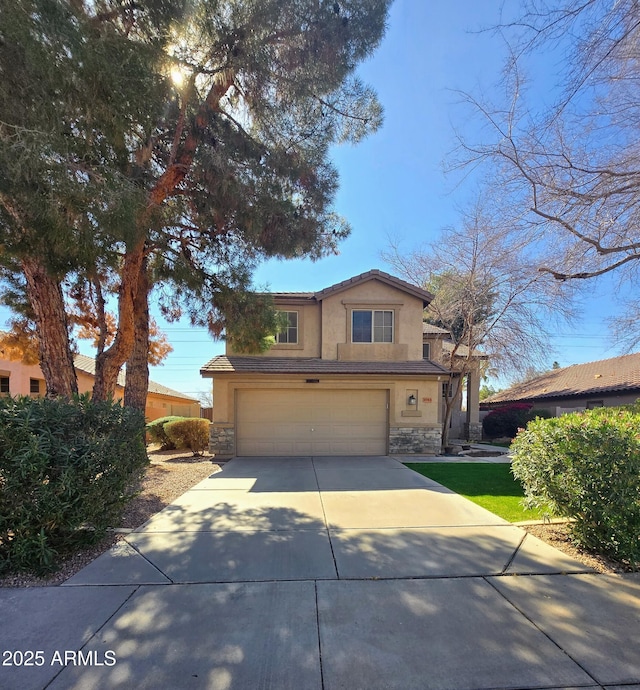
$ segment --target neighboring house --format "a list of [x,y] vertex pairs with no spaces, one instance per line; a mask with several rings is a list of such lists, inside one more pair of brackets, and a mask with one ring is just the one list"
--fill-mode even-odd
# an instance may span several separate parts
[[480,406],[484,409],[492,409],[511,402],[525,402],[532,403],[535,409],[547,409],[557,416],[563,413],[605,406],[614,406],[631,403],[640,398],[640,353],[628,355],[556,369],[528,381],[495,394],[484,400]]
[[[45,381],[40,367],[36,365],[25,365],[20,362],[3,359],[0,351],[0,394],[42,396],[46,393]],[[145,412],[148,421],[170,415],[194,417],[200,417],[200,405],[199,401],[174,390],[150,381]],[[80,394],[92,391],[95,375],[95,359],[84,355],[75,355],[74,360]],[[122,399],[124,395],[124,373],[120,372],[115,398]]]
[[[482,427],[479,416],[479,394],[482,362],[488,358],[484,353],[474,350],[472,357],[468,358],[469,350],[467,346],[460,344],[456,347],[447,330],[425,322],[423,326],[423,356],[428,359],[440,364],[453,373],[449,388],[443,387],[443,396],[453,397],[458,387],[466,382],[465,410],[462,410],[463,395],[460,396],[458,405],[452,416],[450,438],[482,439]],[[463,360],[471,359],[466,364],[468,372],[465,378],[461,377],[460,372]]]
[[422,313],[433,297],[429,292],[378,270],[372,270],[314,293],[273,293],[276,308],[288,315],[288,328],[276,337],[276,342],[264,355],[246,356],[233,352],[228,344],[226,354],[214,358],[200,369],[203,377],[213,379],[214,410],[210,450],[219,456],[292,455],[353,455],[413,453],[440,453],[442,430],[441,399],[443,384],[449,384],[449,370],[423,356]]

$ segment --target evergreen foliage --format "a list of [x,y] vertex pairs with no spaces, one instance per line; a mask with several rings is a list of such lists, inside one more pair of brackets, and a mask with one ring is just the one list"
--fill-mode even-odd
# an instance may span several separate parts
[[194,456],[200,456],[208,446],[209,442],[209,432],[210,424],[208,420],[200,418],[185,418],[185,419],[166,422],[163,427],[165,433],[176,448],[187,448],[192,451]]
[[502,406],[493,410],[486,415],[482,422],[484,435],[488,438],[496,438],[500,437],[515,438],[519,430],[526,427],[528,423],[534,419],[541,418],[549,418],[553,416],[549,410],[543,409],[533,409],[533,404],[529,403],[514,403]]
[[112,402],[92,403],[86,395],[69,401],[61,400],[22,398],[0,398],[0,572],[27,570],[42,573],[54,570],[60,558],[82,545],[100,540],[108,527],[117,526],[124,505],[136,492],[148,462],[143,439],[144,422],[140,413]]
[[640,568],[640,404],[632,406],[598,409],[564,415],[558,418],[534,420],[519,434],[510,447],[513,453],[512,473],[523,483],[528,502],[532,505],[548,504],[555,514],[574,519],[571,527],[575,540],[587,548],[625,562],[635,569]]
[[186,419],[184,417],[176,416],[166,416],[154,420],[148,423],[145,427],[148,435],[153,442],[161,444],[161,450],[172,450],[176,448],[173,442],[169,438],[165,432],[164,425],[170,422]]
[[[10,276],[24,269],[24,257],[42,265],[58,284],[70,276],[78,295],[88,294],[81,284],[89,284],[95,296],[96,324],[105,329],[104,296],[118,285],[118,318],[116,339],[97,356],[95,398],[107,398],[125,361],[132,380],[142,386],[147,377],[136,375],[134,369],[147,366],[146,358],[131,353],[145,344],[144,325],[148,294],[154,286],[165,315],[174,319],[185,313],[219,337],[224,331],[244,349],[263,346],[276,321],[267,300],[251,305],[255,317],[258,305],[268,313],[260,318],[229,321],[226,315],[240,313],[255,265],[265,257],[319,257],[337,251],[338,242],[350,232],[347,223],[331,210],[339,179],[328,157],[332,144],[358,141],[379,126],[382,112],[374,93],[355,76],[356,65],[371,54],[383,35],[390,0],[221,0],[183,0],[85,3],[18,0],[13,12],[2,14],[0,30],[0,227],[5,269]],[[34,308],[39,294],[28,294],[41,333],[54,310]],[[51,361],[52,373],[70,364]]]

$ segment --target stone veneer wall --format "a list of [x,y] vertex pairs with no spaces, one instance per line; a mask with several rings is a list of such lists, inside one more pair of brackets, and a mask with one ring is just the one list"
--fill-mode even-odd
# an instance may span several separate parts
[[209,452],[213,454],[217,457],[232,457],[235,452],[235,430],[233,424],[220,424],[212,423],[210,427]]
[[437,455],[441,453],[442,432],[440,427],[397,427],[391,426],[389,432],[389,454],[424,454]]
[[482,423],[478,422],[479,423],[465,423],[465,438],[472,441],[477,441],[482,440]]

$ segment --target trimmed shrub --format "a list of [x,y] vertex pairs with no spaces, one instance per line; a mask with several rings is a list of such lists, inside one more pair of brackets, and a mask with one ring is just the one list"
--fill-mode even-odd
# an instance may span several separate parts
[[550,410],[546,409],[535,409],[535,408],[523,413],[522,418],[523,423],[520,428],[526,428],[527,424],[535,419],[549,419],[555,417],[555,416]]
[[515,477],[521,481],[529,504],[538,506],[546,504],[557,514],[573,519],[572,528],[574,539],[586,548],[627,563],[636,570],[640,565],[640,405],[618,408],[603,408],[565,415],[559,418],[534,420],[517,436],[512,445],[513,457],[512,470]]
[[174,450],[176,447],[168,437],[165,432],[164,425],[170,422],[186,419],[184,417],[176,416],[165,416],[149,422],[146,426],[146,430],[150,438],[153,442],[161,444],[161,450]]
[[164,430],[167,436],[176,448],[187,448],[191,450],[194,456],[202,455],[205,448],[208,448],[210,421],[200,418],[185,418],[183,419],[169,422],[164,425]]
[[125,504],[136,493],[148,462],[144,441],[144,420],[142,414],[112,402],[93,403],[87,394],[68,401],[58,399],[0,398],[0,572],[28,570],[41,574],[56,569],[58,558],[79,547],[99,540],[110,526],[117,525]]
[[533,406],[531,403],[513,403],[493,410],[486,415],[482,422],[484,435],[489,438],[503,437],[514,438],[517,433],[519,428],[525,427],[528,421],[527,415],[529,414]]

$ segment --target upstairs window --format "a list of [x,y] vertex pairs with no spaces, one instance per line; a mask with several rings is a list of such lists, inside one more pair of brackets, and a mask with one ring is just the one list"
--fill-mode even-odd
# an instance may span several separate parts
[[393,311],[389,310],[353,310],[352,315],[352,342],[366,343],[370,342],[393,343]]
[[428,360],[430,359],[430,343],[423,343],[423,355],[422,353],[423,359]]
[[282,331],[276,335],[276,342],[280,344],[298,344],[298,311],[280,311],[279,315],[286,315],[287,323],[287,327]]

